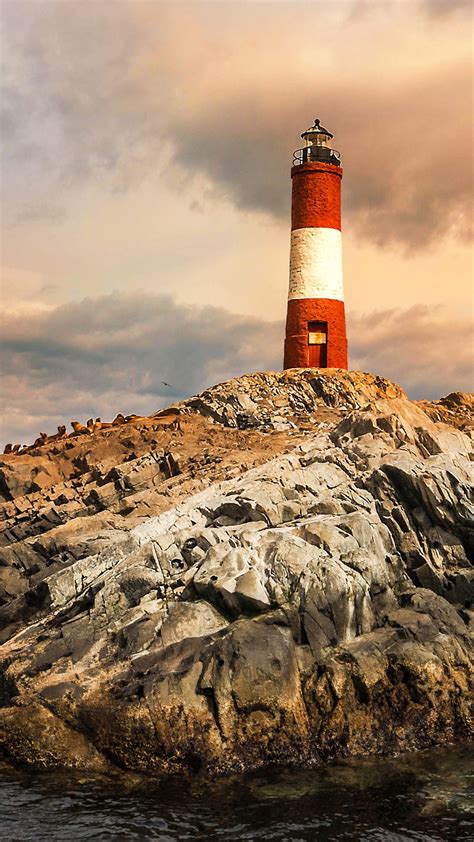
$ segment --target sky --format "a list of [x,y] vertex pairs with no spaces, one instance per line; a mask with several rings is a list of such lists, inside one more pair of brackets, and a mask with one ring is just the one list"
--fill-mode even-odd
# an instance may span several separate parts
[[391,377],[414,398],[437,398],[452,391],[473,389],[472,278],[472,5],[464,0],[289,0],[224,2],[131,0],[0,0],[1,139],[2,401],[4,408],[0,440],[25,443],[65,421],[132,413],[148,413],[230,377],[251,371],[281,369],[288,280],[292,151],[301,145],[300,135],[317,117],[331,130],[342,159],[344,277],[350,368]]

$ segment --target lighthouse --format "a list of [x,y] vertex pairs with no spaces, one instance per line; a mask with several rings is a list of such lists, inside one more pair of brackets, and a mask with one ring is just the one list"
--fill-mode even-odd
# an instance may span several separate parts
[[284,357],[284,369],[299,367],[347,368],[347,347],[342,270],[341,206],[341,182],[343,173],[339,153],[330,146],[333,136],[316,118],[313,126],[301,134],[305,146],[295,152],[291,171],[292,183],[292,208],[288,303]]

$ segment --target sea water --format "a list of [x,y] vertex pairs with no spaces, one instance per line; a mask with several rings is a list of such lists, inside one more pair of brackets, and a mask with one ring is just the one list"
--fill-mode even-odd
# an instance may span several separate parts
[[65,772],[35,772],[0,766],[0,838],[9,842],[51,840],[129,840],[150,839],[171,842],[175,840],[260,840],[284,842],[317,842],[321,840],[357,840],[371,842],[415,840],[474,840],[474,762],[470,748],[448,747],[392,758],[354,759],[309,770],[272,769],[211,782],[197,778],[188,780],[182,777],[164,780],[126,773],[107,777]]

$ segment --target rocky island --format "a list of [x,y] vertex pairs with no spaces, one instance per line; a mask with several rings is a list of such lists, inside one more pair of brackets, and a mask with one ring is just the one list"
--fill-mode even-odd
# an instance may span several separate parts
[[378,376],[339,370],[297,370],[249,375],[226,382],[150,417],[123,419],[123,423],[75,427],[74,434],[40,438],[32,447],[2,456],[0,467],[1,528],[0,571],[0,752],[10,761],[46,768],[67,767],[100,771],[121,768],[167,774],[188,771],[216,775],[273,764],[312,764],[343,756],[400,752],[472,737],[470,716],[473,618],[472,396],[455,393],[434,402],[410,402],[400,387]]

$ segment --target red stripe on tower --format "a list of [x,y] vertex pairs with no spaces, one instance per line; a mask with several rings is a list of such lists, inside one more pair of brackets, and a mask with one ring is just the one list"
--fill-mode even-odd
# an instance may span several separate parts
[[295,153],[292,171],[292,225],[290,255],[290,272],[284,360],[284,368],[311,367],[347,368],[347,345],[342,274],[341,193],[342,170],[339,153],[332,149],[330,141],[333,135],[316,120],[314,125],[301,135],[307,145]]

